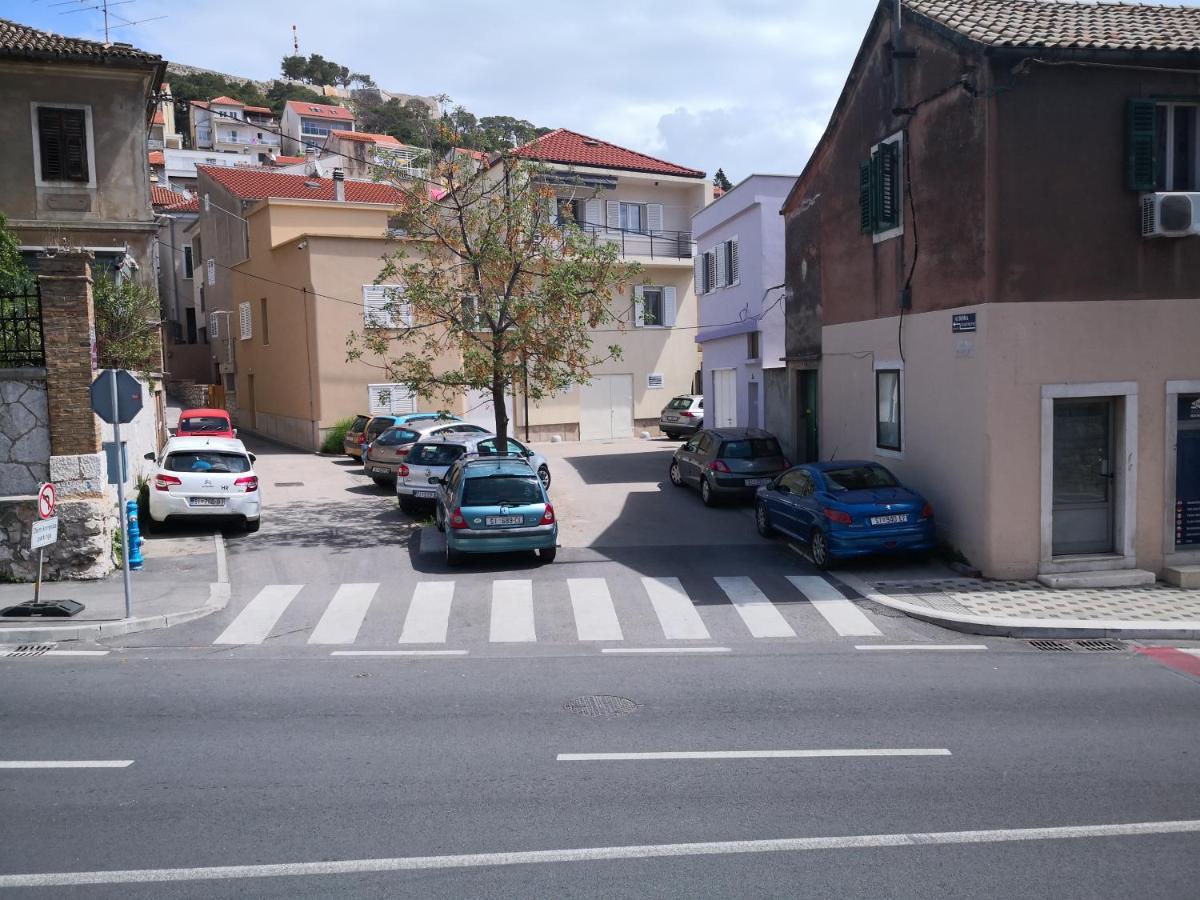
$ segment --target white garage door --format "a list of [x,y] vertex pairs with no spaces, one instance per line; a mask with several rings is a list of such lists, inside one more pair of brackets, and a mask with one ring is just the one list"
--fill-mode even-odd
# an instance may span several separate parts
[[737,427],[736,397],[737,383],[736,368],[713,369],[713,391],[714,395],[713,412],[715,427]]
[[581,387],[580,440],[596,440],[620,438],[629,438],[633,436],[633,375],[599,375],[593,377],[591,382]]

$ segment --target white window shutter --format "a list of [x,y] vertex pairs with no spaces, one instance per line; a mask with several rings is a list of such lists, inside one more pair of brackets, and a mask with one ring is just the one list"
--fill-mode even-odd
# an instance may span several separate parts
[[704,254],[706,270],[706,285],[708,291],[712,291],[717,286],[716,269],[716,255],[712,250]]
[[374,384],[368,385],[368,414],[373,415],[401,414],[415,412],[415,396],[404,384]]
[[674,327],[676,323],[677,305],[677,295],[675,286],[664,286],[662,290],[663,294],[663,320],[661,324],[666,327]]
[[738,246],[738,241],[736,238],[729,241],[729,284],[738,284],[740,280],[739,275]]
[[602,201],[597,198],[589,198],[585,204],[585,219],[588,224],[598,226],[601,224],[602,210]]
[[663,229],[663,204],[657,203],[650,203],[646,205],[647,216],[646,227],[650,232],[661,232]]
[[398,321],[395,327],[412,328],[414,323],[413,312],[413,308],[411,303],[397,303],[396,308]]
[[620,203],[617,201],[610,200],[606,202],[607,210],[607,228],[612,229],[620,229],[621,225],[620,216]]
[[697,295],[704,293],[704,259],[702,255],[697,255],[694,259],[694,290]]
[[387,297],[385,288],[380,285],[369,284],[362,286],[364,309],[364,328],[383,328],[389,325],[386,305]]
[[553,224],[560,224],[558,213],[558,201],[557,197],[552,195],[546,199],[546,213],[548,217],[548,221]]
[[219,339],[219,323],[220,317],[215,312],[209,314],[209,334],[210,340],[215,340]]
[[634,326],[640,328],[645,326],[644,293],[644,288],[640,285],[634,287]]
[[402,414],[415,412],[415,395],[404,385],[396,384],[392,385],[391,408],[390,412],[394,414]]
[[717,246],[714,252],[715,260],[715,279],[714,283],[716,287],[722,287],[727,284],[726,259],[726,245],[723,243]]
[[251,304],[247,301],[239,303],[240,340],[249,340],[252,336]]

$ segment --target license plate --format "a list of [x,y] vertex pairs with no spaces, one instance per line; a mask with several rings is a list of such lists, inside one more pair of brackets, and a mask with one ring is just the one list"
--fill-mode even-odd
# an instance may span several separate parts
[[415,499],[434,499],[436,495],[435,491],[427,490],[417,490],[412,493]]
[[485,525],[493,526],[519,525],[523,523],[523,516],[490,516],[485,518]]
[[898,514],[896,515],[890,515],[870,517],[870,524],[875,525],[899,524],[907,521],[907,514]]
[[678,421],[678,417],[673,415],[669,415],[664,417],[667,421],[675,422]]
[[376,467],[372,467],[372,473],[377,474],[390,474],[390,470],[388,468],[375,466]]
[[769,484],[772,479],[766,478],[750,478],[745,480],[745,484],[748,486],[760,486]]
[[225,506],[225,499],[218,497],[190,497],[188,505],[196,507],[221,507]]

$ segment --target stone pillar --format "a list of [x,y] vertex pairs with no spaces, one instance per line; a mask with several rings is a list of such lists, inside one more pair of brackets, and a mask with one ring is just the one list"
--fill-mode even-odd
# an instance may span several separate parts
[[92,294],[91,260],[95,257],[89,250],[61,252],[40,258],[38,264],[46,363],[46,380],[49,410],[51,454],[55,456],[74,456],[97,453],[102,449],[99,422],[91,409],[89,388],[94,375],[93,360],[95,317]]

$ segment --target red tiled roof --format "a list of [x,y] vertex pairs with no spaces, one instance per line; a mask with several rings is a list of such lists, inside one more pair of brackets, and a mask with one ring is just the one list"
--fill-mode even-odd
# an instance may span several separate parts
[[[197,166],[197,171],[206,175],[242,199],[264,199],[269,197],[291,199],[334,200],[333,180],[311,176],[273,172],[267,169],[258,169],[205,166]],[[396,205],[402,196],[395,188],[382,183],[345,180],[345,194],[348,202],[374,203]]]
[[120,43],[106,44],[78,38],[68,37],[40,30],[4,19],[0,19],[0,57],[46,60],[98,61],[113,64],[143,64],[160,65],[164,62],[161,57]]
[[557,129],[512,151],[514,155],[546,162],[590,166],[600,168],[634,171],[656,174],[701,178],[705,177],[705,172],[680,166],[565,129]]
[[168,206],[176,204],[187,199],[183,194],[162,186],[155,184],[151,184],[152,200],[153,206]]
[[453,151],[457,154],[464,154],[473,158],[481,162],[488,162],[489,156],[486,152],[472,149],[455,147]]
[[268,107],[264,107],[246,105],[242,106],[245,112],[273,115],[273,111]]
[[220,105],[240,107],[244,107],[244,104],[233,98],[223,95],[209,100],[209,105]]
[[350,110],[340,106],[310,103],[304,101],[288,100],[286,106],[302,116],[308,116],[354,122],[354,117]]
[[306,156],[298,156],[278,155],[273,159],[276,166],[289,165],[293,165],[302,163],[306,161]]
[[190,105],[200,108],[205,109],[209,109],[209,103],[206,101],[192,100],[194,101],[190,101]]
[[164,207],[161,211],[166,212],[199,212],[199,196],[192,196],[191,198],[169,206]]
[[343,139],[359,142],[403,146],[399,141],[390,135],[374,133],[339,130],[331,130],[331,135]]
[[148,160],[150,165],[165,166],[165,155],[163,151],[159,150],[153,150],[148,152]]

